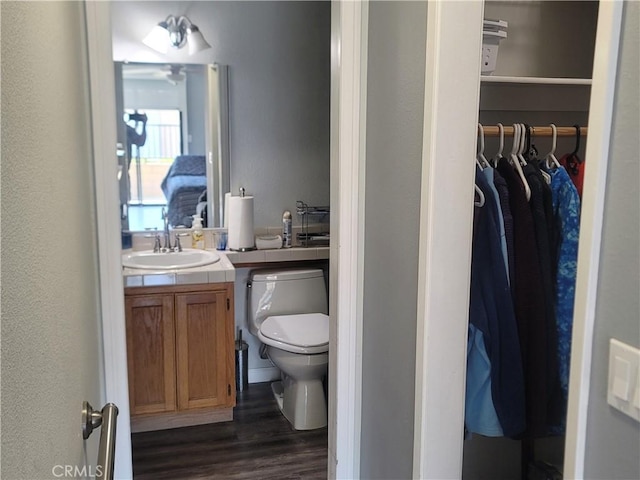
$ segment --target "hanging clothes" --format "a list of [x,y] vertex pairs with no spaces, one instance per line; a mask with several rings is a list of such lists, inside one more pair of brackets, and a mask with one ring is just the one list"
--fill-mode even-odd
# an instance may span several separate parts
[[[522,169],[523,180],[506,158],[498,160],[496,168],[476,168],[476,186],[484,195],[484,206],[474,208],[466,395],[465,424],[467,431],[488,436],[505,436],[522,440],[530,446],[532,439],[565,433],[571,338],[579,230],[580,197],[574,181],[581,181],[582,163],[576,164],[577,180],[563,167],[551,169],[537,160],[537,151],[532,145]],[[525,193],[525,181],[530,193],[530,199]],[[578,157],[564,156],[570,162]]]
[[550,323],[555,323],[554,306],[555,297],[554,297],[553,274],[554,268],[552,264],[551,249],[551,244],[555,229],[553,222],[553,212],[551,190],[544,180],[538,167],[530,162],[522,168],[531,190],[530,206],[533,220],[540,270],[541,270],[543,291],[545,303],[545,310]]
[[545,362],[547,389],[547,403],[546,426],[557,426],[561,420],[562,410],[561,411],[562,399],[558,375],[557,344],[557,333],[555,309],[555,279],[553,275],[555,268],[552,264],[552,243],[556,229],[553,214],[552,198],[551,191],[535,161],[530,161],[523,168],[524,173],[531,190],[530,206],[532,214],[541,279],[541,285],[543,294],[545,350],[539,360]]
[[498,163],[498,171],[506,181],[509,192],[509,201],[514,223],[514,304],[519,337],[525,383],[526,414],[527,424],[525,436],[541,436],[547,433],[547,366],[544,360],[547,350],[547,341],[543,289],[532,214],[520,179],[506,159],[502,158]]
[[559,159],[559,162],[565,169],[576,188],[580,199],[582,198],[583,183],[584,179],[585,163],[574,153],[570,153],[563,156]]
[[[559,380],[563,398],[563,409],[566,413],[566,405],[568,398],[568,387],[572,329],[577,269],[577,260],[579,237],[580,213],[581,204],[578,192],[564,167],[548,170],[552,178],[551,187],[552,192],[553,210],[558,226],[557,267],[556,290],[557,346]],[[564,420],[560,425],[564,427]]]
[[499,203],[504,225],[505,237],[507,250],[509,278],[513,296],[514,269],[515,262],[514,257],[514,235],[513,218],[509,202],[509,196],[507,184],[501,174],[494,168],[494,184],[499,196]]
[[490,437],[500,437],[504,434],[494,406],[491,391],[492,387],[491,380],[491,362],[486,351],[483,332],[470,321],[468,332],[467,359],[467,372],[465,394],[465,427],[468,432],[475,433]]
[[[466,424],[469,431],[490,435],[487,431],[478,431],[485,425],[493,426],[492,432],[496,432],[492,408],[480,408],[487,405],[491,398],[503,435],[514,436],[523,432],[526,426],[524,377],[518,332],[500,239],[500,229],[498,221],[498,204],[486,177],[477,168],[476,175],[476,184],[484,194],[485,204],[474,211],[474,230],[472,250],[470,309],[469,317],[470,329],[467,361],[471,363],[470,372],[481,370],[480,376],[468,375],[467,388],[467,400],[468,404]],[[490,372],[487,378],[486,366],[488,358]],[[484,352],[479,344],[479,339],[483,340]]]
[[495,171],[493,167],[488,167],[481,170],[481,174],[484,175],[488,186],[495,199],[496,205],[495,209],[498,217],[497,220],[499,231],[500,244],[502,252],[508,282],[510,282],[509,273],[509,262],[507,244],[505,226],[504,218],[500,204],[500,197],[494,183],[495,179]]

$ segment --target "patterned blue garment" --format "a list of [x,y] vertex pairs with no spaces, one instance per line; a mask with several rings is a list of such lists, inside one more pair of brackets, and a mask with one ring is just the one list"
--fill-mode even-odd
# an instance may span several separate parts
[[560,382],[565,403],[568,397],[568,388],[571,342],[576,278],[580,215],[580,198],[576,188],[564,167],[560,167],[550,171],[552,178],[551,185],[554,216],[559,228],[558,260],[556,286],[556,306],[558,341],[558,357]]

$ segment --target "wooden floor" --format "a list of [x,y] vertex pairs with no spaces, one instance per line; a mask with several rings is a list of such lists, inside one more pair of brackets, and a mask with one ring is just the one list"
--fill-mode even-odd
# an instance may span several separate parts
[[178,479],[182,480],[197,479],[255,479],[263,480],[274,479],[327,479],[327,428],[309,431],[295,431],[279,411],[268,383],[250,384],[248,389],[238,395],[237,406],[234,410],[234,421],[222,423],[153,432],[136,433],[132,435],[134,479]]

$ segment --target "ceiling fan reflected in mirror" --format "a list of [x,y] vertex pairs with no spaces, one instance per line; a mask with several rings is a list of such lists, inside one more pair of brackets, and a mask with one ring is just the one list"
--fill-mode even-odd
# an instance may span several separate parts
[[185,80],[187,75],[191,69],[189,65],[179,64],[125,64],[123,70],[123,79],[148,80],[164,80],[173,85],[177,85]]
[[181,82],[185,79],[185,75],[182,71],[183,67],[182,65],[170,65],[170,72],[166,76],[167,81],[172,85],[176,85]]

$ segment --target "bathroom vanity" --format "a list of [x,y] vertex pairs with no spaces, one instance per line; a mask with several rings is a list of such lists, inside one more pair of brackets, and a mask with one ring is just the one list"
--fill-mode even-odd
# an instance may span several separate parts
[[132,432],[150,431],[194,425],[231,421],[236,400],[234,343],[235,337],[234,298],[237,267],[262,267],[279,265],[300,266],[327,260],[328,247],[244,252],[219,252],[219,261],[212,264],[190,268],[154,270],[123,268],[129,395]]
[[220,261],[206,266],[165,271],[124,269],[125,291],[125,314],[131,427],[133,432],[155,430],[232,420],[232,411],[235,401],[234,330],[234,270],[227,258],[221,255]]
[[125,314],[132,431],[144,431],[220,421],[232,420],[232,408],[235,404],[233,283],[204,284],[125,288]]

